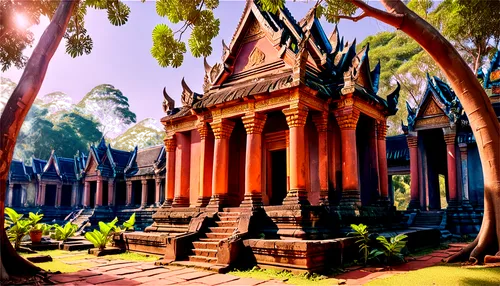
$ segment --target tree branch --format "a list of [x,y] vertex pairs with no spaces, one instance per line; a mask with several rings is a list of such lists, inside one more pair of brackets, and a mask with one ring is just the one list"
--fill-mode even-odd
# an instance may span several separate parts
[[357,16],[349,16],[343,15],[333,16],[340,19],[344,19],[351,20],[354,22],[356,22],[368,16],[364,11],[363,13]]
[[394,12],[390,13],[373,7],[369,5],[363,0],[347,0],[364,12],[360,15],[366,14],[364,17],[368,16],[376,19],[386,23],[398,29],[401,29],[405,15],[396,13]]

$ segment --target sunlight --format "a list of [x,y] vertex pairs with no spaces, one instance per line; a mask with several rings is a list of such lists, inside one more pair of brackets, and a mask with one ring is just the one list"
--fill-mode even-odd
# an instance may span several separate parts
[[29,22],[24,14],[20,13],[16,13],[15,16],[15,22],[17,27],[23,29],[27,28],[29,26]]

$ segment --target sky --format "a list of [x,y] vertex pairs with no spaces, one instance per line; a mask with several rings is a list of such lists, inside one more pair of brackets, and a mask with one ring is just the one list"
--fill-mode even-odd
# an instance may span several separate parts
[[[176,68],[161,68],[150,54],[152,43],[151,32],[158,23],[166,23],[172,27],[168,20],[157,15],[154,1],[124,1],[131,9],[129,20],[124,26],[116,27],[110,24],[104,11],[89,9],[85,21],[88,34],[93,38],[93,49],[91,54],[73,58],[65,53],[65,41],[62,41],[50,63],[47,73],[38,96],[58,91],[71,95],[75,104],[94,87],[100,84],[111,84],[122,91],[129,99],[130,109],[137,114],[137,122],[146,118],[159,119],[165,115],[162,109],[162,91],[165,86],[168,93],[176,101],[176,105],[180,107],[181,81],[183,77],[192,90],[201,93],[204,75],[203,58],[194,58],[189,51],[185,54],[183,66]],[[221,61],[222,50],[221,39],[229,44],[244,9],[245,1],[221,1],[219,7],[213,12],[220,20],[220,34],[212,41],[213,53],[207,60],[210,65]],[[339,25],[340,35],[350,42],[356,38],[359,44],[366,36],[391,29],[387,26],[371,18],[366,18],[356,23],[343,19]],[[296,20],[300,20],[312,6],[314,1],[307,2],[288,2],[287,6]],[[31,28],[35,37],[35,46],[49,22],[45,17],[38,25]],[[17,83],[23,71],[12,67],[1,75]],[[333,25],[322,21],[323,27],[328,36],[333,29]],[[29,48],[24,52],[28,57],[34,48]]]

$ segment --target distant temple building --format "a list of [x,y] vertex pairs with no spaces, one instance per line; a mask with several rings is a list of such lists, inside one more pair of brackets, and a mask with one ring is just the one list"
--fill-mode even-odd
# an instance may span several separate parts
[[[407,104],[408,110],[408,125],[402,126],[405,134],[387,138],[389,175],[410,174],[411,178],[411,199],[408,210],[434,211],[443,209],[442,200],[440,193],[439,180],[440,175],[444,177],[445,181],[447,209],[449,214],[447,228],[454,233],[477,233],[480,226],[484,200],[484,188],[482,168],[475,139],[459,100],[451,88],[437,77],[432,78],[428,77],[427,86],[420,105],[414,109]],[[490,101],[500,121],[500,52],[497,52],[486,75],[479,73],[484,83],[484,88],[491,93]]]

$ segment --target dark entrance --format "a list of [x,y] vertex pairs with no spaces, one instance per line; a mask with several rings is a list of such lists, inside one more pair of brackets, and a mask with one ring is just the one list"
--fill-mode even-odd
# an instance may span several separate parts
[[12,201],[12,206],[15,207],[21,207],[22,205],[22,186],[18,184],[15,184],[13,188]]
[[271,205],[281,205],[287,193],[287,168],[286,164],[287,162],[286,153],[286,149],[282,149],[284,150],[270,151],[271,167],[271,189],[269,201]]
[[90,196],[89,207],[93,208],[95,207],[96,197],[97,182],[93,181],[94,182],[90,182]]
[[[429,210],[440,210],[442,206],[441,203],[441,199],[439,175],[444,175],[445,181],[447,182],[447,157],[446,145],[444,141],[443,133],[441,129],[433,129],[429,130],[419,131],[418,136],[422,138],[422,146],[424,150],[423,154],[424,158],[423,159],[424,177],[427,182],[427,191],[424,193],[428,194],[427,203]],[[446,190],[447,186],[445,186]]]
[[153,205],[155,202],[155,188],[156,190],[155,181],[153,180],[148,180],[147,183],[147,204],[149,205]]
[[102,194],[102,206],[108,206],[108,194],[109,186],[107,181],[103,181],[102,185],[102,189],[103,193]]
[[139,205],[141,204],[142,194],[142,184],[140,180],[135,180],[137,181],[132,181],[132,196],[133,200],[132,201],[132,205]]
[[72,187],[72,185],[63,185],[62,188],[61,202],[61,206],[71,206]]
[[56,198],[57,186],[55,185],[48,185],[50,184],[46,185],[45,196],[45,202],[44,206],[55,206]]
[[124,181],[120,181],[122,182],[117,182],[115,188],[115,205],[118,206],[124,206],[126,203],[126,182]]

